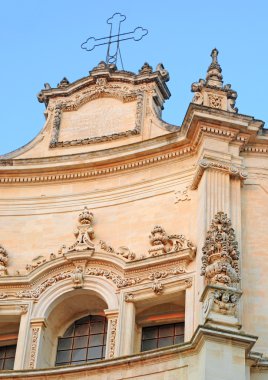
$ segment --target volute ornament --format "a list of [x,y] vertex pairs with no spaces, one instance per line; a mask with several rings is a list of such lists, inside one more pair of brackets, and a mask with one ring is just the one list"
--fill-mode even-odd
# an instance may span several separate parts
[[224,212],[218,212],[213,219],[209,230],[208,230],[204,246],[202,249],[203,254],[202,259],[202,264],[201,275],[205,276],[207,284],[211,285],[226,286],[235,286],[240,282],[239,271],[239,266],[238,262],[239,258],[238,244],[235,238],[235,233],[233,227],[232,229],[231,221]]

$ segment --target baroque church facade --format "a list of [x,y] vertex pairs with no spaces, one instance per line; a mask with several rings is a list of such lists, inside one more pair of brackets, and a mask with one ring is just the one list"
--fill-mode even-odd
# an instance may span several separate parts
[[47,83],[37,99],[45,105],[46,124],[37,137],[25,146],[0,158],[0,377],[4,379],[49,379],[214,380],[268,380],[268,263],[266,259],[268,215],[268,136],[262,121],[239,113],[235,105],[237,94],[228,84],[224,85],[216,48],[211,54],[212,60],[205,79],[192,84],[193,98],[180,127],[166,123],[161,117],[164,102],[171,96],[167,84],[170,75],[161,63],[154,70],[146,62],[137,74],[118,70],[115,65],[101,62],[87,76],[72,83],[65,78],[53,89]]

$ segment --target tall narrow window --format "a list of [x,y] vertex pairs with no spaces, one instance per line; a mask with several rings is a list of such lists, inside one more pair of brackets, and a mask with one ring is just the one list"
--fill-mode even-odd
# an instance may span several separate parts
[[105,357],[106,344],[107,328],[107,319],[102,316],[89,315],[76,321],[70,326],[62,337],[58,339],[58,345],[56,362],[56,366],[63,365],[79,364],[102,359]]
[[0,347],[0,370],[12,370],[14,366],[15,355],[16,351],[16,345],[11,345],[9,346],[4,346]]
[[142,330],[142,334],[141,351],[146,351],[176,344],[184,342],[184,322],[179,323],[175,323],[155,326],[145,327]]

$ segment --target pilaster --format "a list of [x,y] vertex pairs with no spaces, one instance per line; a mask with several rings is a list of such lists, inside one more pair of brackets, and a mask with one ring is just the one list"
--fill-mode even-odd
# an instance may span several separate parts
[[110,359],[115,357],[118,356],[118,338],[119,340],[118,331],[118,310],[110,310],[106,309],[105,312],[106,317],[108,321],[107,337],[106,350],[106,359]]
[[40,367],[39,366],[39,362],[41,362],[42,349],[42,345],[43,337],[46,326],[46,320],[43,318],[39,318],[37,319],[32,319],[31,322],[31,337],[30,354],[28,368],[32,369]]

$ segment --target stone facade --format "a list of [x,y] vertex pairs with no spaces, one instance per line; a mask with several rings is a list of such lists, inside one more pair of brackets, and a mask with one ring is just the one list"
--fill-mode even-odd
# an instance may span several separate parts
[[[214,48],[206,79],[192,84],[194,96],[181,127],[168,124],[160,118],[163,105],[170,95],[167,85],[170,76],[161,63],[155,71],[146,63],[137,74],[117,70],[116,66],[102,62],[83,78],[71,84],[65,77],[55,89],[46,84],[37,98],[46,105],[46,123],[39,135],[25,147],[0,157],[0,347],[16,346],[14,370],[2,370],[0,377],[7,379],[118,379],[247,380],[263,380],[268,378],[268,311],[266,296],[268,267],[265,258],[268,241],[266,230],[268,207],[265,200],[268,190],[268,136],[262,121],[240,114],[235,106],[237,94],[229,85],[223,85],[222,70],[218,62],[218,51]],[[55,366],[58,357],[59,343],[73,323],[89,315],[100,316],[107,321],[103,359]],[[165,345],[159,332],[157,349],[142,350],[146,328],[156,329],[171,325],[184,327],[182,342]]]

